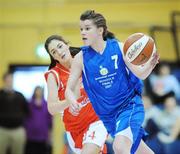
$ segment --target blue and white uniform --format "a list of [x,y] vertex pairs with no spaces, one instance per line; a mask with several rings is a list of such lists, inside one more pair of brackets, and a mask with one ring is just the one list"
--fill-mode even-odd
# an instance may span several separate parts
[[82,47],[84,68],[83,69],[83,81],[84,87],[92,103],[93,107],[95,111],[99,117],[103,122],[107,130],[113,137],[119,134],[126,136],[134,143],[131,149],[131,153],[134,153],[137,148],[139,144],[140,139],[144,136],[144,131],[141,126],[143,122],[144,118],[144,109],[140,95],[142,90],[142,81],[137,78],[126,66],[124,62],[122,53],[120,48],[119,43],[116,39],[107,39],[106,46],[102,54],[97,53],[95,50],[88,46]]

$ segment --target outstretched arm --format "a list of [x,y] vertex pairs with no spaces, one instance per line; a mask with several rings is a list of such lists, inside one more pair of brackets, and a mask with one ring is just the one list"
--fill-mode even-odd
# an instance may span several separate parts
[[62,113],[69,105],[69,104],[66,100],[60,101],[58,97],[58,87],[54,77],[52,73],[49,73],[47,80],[48,97],[47,100],[48,105],[48,109],[49,113],[53,115],[58,113]]
[[72,63],[71,65],[71,69],[70,74],[67,85],[65,95],[67,101],[72,103],[70,103],[70,108],[69,108],[71,113],[76,116],[77,115],[78,115],[80,108],[77,102],[74,91],[75,86],[81,76],[83,67],[82,56],[82,52],[79,52],[74,58]]
[[123,53],[123,44],[121,43],[119,43],[119,45],[123,55],[123,58],[127,67],[139,78],[143,80],[147,78],[155,67],[159,62],[159,57],[160,59],[158,52],[157,54],[156,49],[154,46],[154,49],[152,57],[143,65],[137,66],[139,65],[134,65],[128,62]]

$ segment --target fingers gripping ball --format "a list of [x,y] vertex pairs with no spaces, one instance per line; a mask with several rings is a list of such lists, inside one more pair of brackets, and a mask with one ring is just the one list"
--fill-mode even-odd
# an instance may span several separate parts
[[147,62],[150,58],[155,51],[156,53],[156,47],[154,41],[151,37],[146,35],[142,33],[136,33],[131,35],[130,35],[125,42],[123,47],[123,51],[124,55],[128,62],[129,62],[135,65],[141,65]]

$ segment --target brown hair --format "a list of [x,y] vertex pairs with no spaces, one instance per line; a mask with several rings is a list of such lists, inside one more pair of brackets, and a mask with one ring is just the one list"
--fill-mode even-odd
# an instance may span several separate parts
[[115,38],[115,35],[111,32],[107,30],[107,27],[106,20],[102,14],[98,13],[97,13],[93,10],[89,10],[85,11],[85,12],[81,14],[80,19],[80,20],[84,21],[85,20],[92,20],[93,22],[98,28],[101,27],[104,29],[103,34],[103,39],[106,40],[109,38],[111,39]]

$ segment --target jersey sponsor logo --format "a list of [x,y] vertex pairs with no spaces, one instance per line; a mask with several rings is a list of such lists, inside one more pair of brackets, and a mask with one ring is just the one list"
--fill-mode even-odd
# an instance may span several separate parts
[[131,48],[131,49],[128,53],[128,55],[127,55],[130,60],[133,58],[138,51],[139,50],[140,50],[143,44],[141,43],[143,42],[139,42],[139,44],[135,44],[133,48]]
[[88,97],[85,97],[82,102],[79,103],[79,106],[82,107],[86,106],[89,102],[90,104],[90,101]]
[[103,75],[107,75],[108,73],[108,69],[102,66],[100,66],[100,74]]
[[113,72],[115,73],[112,73],[102,76],[95,78],[95,81],[99,82],[99,84],[103,85],[101,86],[107,89],[111,87],[112,87],[112,86],[114,82],[115,77],[117,74],[117,72]]
[[[95,80],[106,89],[108,89],[112,87],[114,82],[115,76],[117,75],[118,63],[118,55],[116,54],[114,55],[111,56],[112,63],[113,61],[112,65],[114,66],[114,70],[111,65],[112,64],[108,64],[108,65],[109,66],[105,67],[101,65],[98,67],[100,68],[99,72],[101,76],[95,77]],[[108,69],[108,68],[112,69],[112,72],[109,70]]]

